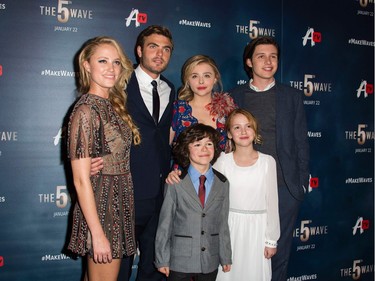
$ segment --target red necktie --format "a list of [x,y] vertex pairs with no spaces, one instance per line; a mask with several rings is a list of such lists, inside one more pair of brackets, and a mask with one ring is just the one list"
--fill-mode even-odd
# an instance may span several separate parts
[[203,207],[204,207],[205,199],[205,183],[206,177],[203,175],[202,174],[199,178],[200,183],[199,185],[198,196],[201,202],[202,206]]

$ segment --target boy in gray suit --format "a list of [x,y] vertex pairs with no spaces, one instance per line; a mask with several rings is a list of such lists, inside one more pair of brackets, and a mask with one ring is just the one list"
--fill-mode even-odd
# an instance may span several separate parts
[[220,154],[219,141],[220,136],[214,128],[201,124],[194,124],[181,133],[173,150],[176,161],[184,170],[181,175],[181,181],[177,184],[165,186],[165,197],[160,214],[158,228],[155,243],[155,264],[159,271],[165,274],[169,281],[190,281],[192,277],[197,281],[215,281],[220,263],[224,272],[230,271],[231,265],[231,247],[228,223],[229,201],[229,183],[225,176],[214,170],[211,166],[216,160]]

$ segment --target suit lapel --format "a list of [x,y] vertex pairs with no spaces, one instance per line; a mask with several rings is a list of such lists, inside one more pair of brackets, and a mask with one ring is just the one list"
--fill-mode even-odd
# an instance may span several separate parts
[[181,188],[189,195],[193,202],[194,202],[201,208],[202,208],[201,203],[198,196],[196,191],[191,180],[189,176],[186,176],[182,178],[181,183]]
[[153,119],[146,106],[140,92],[139,84],[137,80],[134,71],[133,73],[130,80],[128,86],[127,91],[129,98],[127,98],[133,100],[133,101],[130,106],[134,106],[139,108],[139,112],[141,113],[147,118],[154,123]]
[[283,128],[286,127],[281,124],[282,120],[286,120],[283,118],[279,116],[282,115],[282,110],[285,109],[285,104],[283,101],[283,94],[280,90],[280,86],[279,88],[277,82],[275,85],[276,94],[275,107],[275,119],[276,124],[275,128],[276,140],[276,146],[280,148],[280,144],[281,134],[278,134],[277,130],[279,129],[277,128]]
[[220,190],[221,186],[221,184],[220,179],[219,181],[217,177],[214,177],[214,179],[210,192],[206,201],[205,208],[207,208],[213,203],[215,198],[218,194]]
[[[131,105],[131,106],[135,106],[139,108],[139,112],[141,112],[144,116],[146,118],[151,122],[155,124],[155,123],[152,117],[145,104],[141,94],[138,81],[134,72],[133,73],[129,82],[127,90],[128,96],[132,96],[129,98],[134,101]],[[159,125],[160,123],[166,122],[171,123],[171,119],[172,104],[174,100],[174,88],[172,84],[167,80],[163,77],[161,75],[161,80],[168,84],[171,89],[171,91],[169,97],[169,102],[160,119]]]
[[174,86],[166,79],[162,76],[160,76],[160,79],[166,83],[170,88],[171,89],[169,95],[169,101],[166,108],[163,113],[160,119],[159,124],[163,124],[165,122],[171,123],[172,107],[174,99],[175,101],[175,96]]

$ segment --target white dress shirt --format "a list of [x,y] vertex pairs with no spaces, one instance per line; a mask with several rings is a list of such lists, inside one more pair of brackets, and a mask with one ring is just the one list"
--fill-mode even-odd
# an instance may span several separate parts
[[153,104],[152,91],[153,87],[151,83],[154,80],[157,82],[157,87],[160,99],[160,103],[159,122],[169,102],[169,97],[171,89],[165,81],[161,80],[159,75],[156,79],[152,79],[139,65],[138,65],[134,71],[138,82],[142,98],[151,116],[153,109]]
[[252,84],[253,83],[253,79],[250,79],[249,83],[249,87],[253,90],[257,92],[264,92],[272,88],[275,84],[275,80],[273,80],[269,85],[268,84],[264,90],[261,90],[257,87]]

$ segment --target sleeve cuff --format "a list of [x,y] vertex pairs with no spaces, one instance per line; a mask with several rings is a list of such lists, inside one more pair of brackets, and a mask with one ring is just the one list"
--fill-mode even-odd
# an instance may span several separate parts
[[271,248],[277,248],[277,241],[270,240],[266,240],[265,242],[265,246]]

